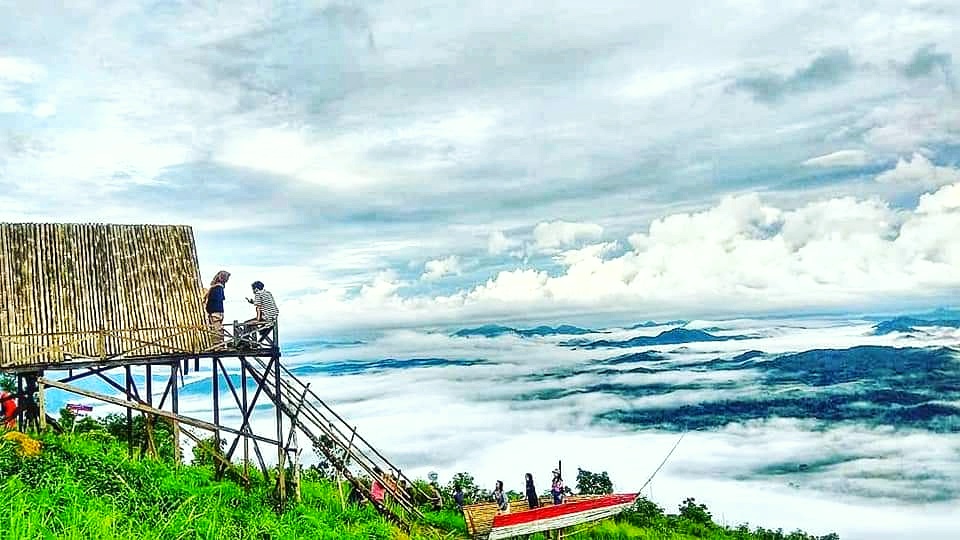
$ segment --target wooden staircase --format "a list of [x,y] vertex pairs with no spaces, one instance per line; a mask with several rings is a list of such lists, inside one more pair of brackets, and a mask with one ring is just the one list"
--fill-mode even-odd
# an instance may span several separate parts
[[[314,448],[351,487],[373,505],[379,513],[402,528],[409,531],[412,521],[424,518],[412,498],[415,487],[412,481],[407,477],[329,406],[295,375],[277,361],[270,362],[255,357],[241,359],[255,380],[262,385],[264,391],[282,413],[291,423],[291,437],[295,429],[310,440]],[[384,488],[386,495],[382,502],[376,500],[370,491],[374,481],[379,482]],[[401,483],[406,483],[407,489],[401,488]]]

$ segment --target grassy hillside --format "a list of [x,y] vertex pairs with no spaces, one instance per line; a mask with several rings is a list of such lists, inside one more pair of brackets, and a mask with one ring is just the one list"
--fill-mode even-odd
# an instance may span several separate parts
[[[271,482],[256,477],[248,489],[228,480],[215,480],[212,465],[173,465],[168,461],[127,458],[126,445],[104,430],[71,435],[44,435],[37,441],[11,432],[0,438],[0,528],[6,538],[109,539],[319,539],[466,538],[463,518],[455,510],[427,513],[427,522],[418,525],[409,536],[384,520],[368,506],[343,505],[335,482],[308,473],[302,484],[302,501],[279,515],[275,510]],[[801,533],[723,528],[713,523],[706,508],[688,499],[676,515],[667,515],[654,504],[643,500],[635,510],[616,519],[586,526],[576,537],[582,539],[721,539],[804,540],[815,538]]]

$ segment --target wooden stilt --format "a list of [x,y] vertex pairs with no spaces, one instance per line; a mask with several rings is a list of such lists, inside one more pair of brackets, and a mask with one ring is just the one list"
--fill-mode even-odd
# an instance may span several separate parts
[[[245,418],[245,423],[248,412],[247,395],[246,362],[241,361],[241,375],[242,397],[241,410]],[[244,449],[243,453],[244,469],[244,474],[249,476],[249,438],[243,435],[243,443]]]
[[[277,491],[279,503],[281,509],[285,507],[286,497],[286,492],[285,471],[283,465],[285,454],[285,450],[282,445],[278,445],[278,470]],[[275,367],[275,395],[281,396],[281,381],[279,365],[279,358],[275,356],[272,359],[272,363]],[[283,414],[279,402],[275,406],[276,411],[277,433],[277,439],[282,441],[283,431]]]
[[[126,413],[128,448],[128,455],[132,458],[134,454],[133,427],[133,409],[127,408]],[[132,396],[131,391],[132,378],[131,373],[131,368],[128,364],[125,368],[125,392],[126,398],[129,402]]]
[[38,395],[39,417],[39,421],[40,431],[45,431],[47,426],[46,416],[45,395],[44,386],[41,381],[38,385]]
[[[211,374],[213,405],[213,421],[214,425],[220,425],[219,385],[219,369],[218,371],[219,360],[215,355],[211,360]],[[221,451],[220,442],[220,430],[214,431],[214,446],[213,451],[218,453]],[[222,470],[219,463],[214,462],[215,477],[220,480]],[[196,360],[199,362],[199,358]]]
[[[172,410],[174,414],[179,414],[179,407],[178,384],[177,380],[178,374],[179,362],[174,362],[170,364],[170,378],[171,404]],[[180,446],[180,425],[175,417],[172,421],[172,434],[175,465],[178,466],[182,464],[183,458]]]

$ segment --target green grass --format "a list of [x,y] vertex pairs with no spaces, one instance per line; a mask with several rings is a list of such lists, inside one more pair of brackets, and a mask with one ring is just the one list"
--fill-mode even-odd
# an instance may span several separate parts
[[[343,505],[336,483],[322,478],[305,479],[301,484],[302,501],[279,513],[275,511],[272,483],[255,475],[249,489],[228,480],[215,480],[212,467],[205,465],[173,465],[168,461],[127,458],[126,446],[102,431],[69,435],[43,435],[41,455],[34,457],[19,456],[16,443],[0,440],[0,530],[5,538],[58,539],[164,539],[254,540],[277,539],[413,539],[436,540],[467,537],[464,520],[458,511],[424,511],[425,518],[407,535],[385,520],[368,505]],[[651,502],[643,501],[634,510],[618,517],[567,531],[568,537],[580,539],[735,540],[809,540],[817,538],[802,533],[726,528],[713,523],[706,508],[691,501],[684,504],[679,515],[668,514]],[[532,535],[529,540],[547,540],[543,534]]]
[[71,437],[44,437],[41,456],[23,459],[15,453],[11,443],[0,442],[0,529],[7,538],[108,539],[257,539],[272,538],[387,539],[396,537],[399,532],[368,507],[341,506],[339,493],[333,483],[305,483],[302,487],[302,502],[279,514],[275,512],[269,483],[258,482],[248,491],[233,482],[215,480],[211,468],[192,466],[175,467],[155,460],[128,460],[120,445],[79,435]]

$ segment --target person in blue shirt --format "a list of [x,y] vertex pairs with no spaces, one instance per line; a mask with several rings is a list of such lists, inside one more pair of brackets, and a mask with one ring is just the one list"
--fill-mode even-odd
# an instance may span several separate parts
[[222,335],[222,331],[224,316],[224,303],[225,297],[224,288],[230,276],[229,272],[221,270],[214,277],[206,293],[205,302],[209,325],[218,335]]

